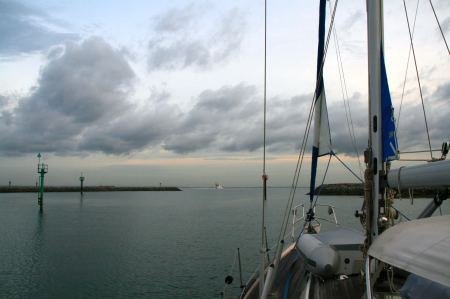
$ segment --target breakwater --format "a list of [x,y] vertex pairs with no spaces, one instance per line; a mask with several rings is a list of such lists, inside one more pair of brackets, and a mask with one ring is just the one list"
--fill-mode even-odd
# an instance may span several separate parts
[[[124,191],[182,191],[177,187],[173,187],[169,186],[165,187],[148,187],[144,186],[138,187],[128,187],[106,186],[83,186],[83,192],[101,192]],[[32,186],[0,186],[0,193],[25,193],[38,192],[38,187]],[[80,192],[80,186],[45,186],[45,192]]]
[[[325,184],[320,186],[315,189],[315,194],[326,195],[343,195],[360,196],[364,196],[363,184],[359,183],[341,183],[339,184]],[[416,188],[408,190],[409,189],[402,190],[401,193],[402,198],[409,198],[410,196],[419,197],[433,197],[436,191],[436,188],[431,188],[419,187],[421,188]],[[394,189],[397,193],[399,192]]]

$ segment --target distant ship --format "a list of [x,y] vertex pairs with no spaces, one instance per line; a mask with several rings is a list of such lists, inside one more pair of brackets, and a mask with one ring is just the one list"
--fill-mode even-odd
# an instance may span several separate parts
[[218,183],[215,183],[215,189],[219,189],[220,190],[224,189],[223,185]]

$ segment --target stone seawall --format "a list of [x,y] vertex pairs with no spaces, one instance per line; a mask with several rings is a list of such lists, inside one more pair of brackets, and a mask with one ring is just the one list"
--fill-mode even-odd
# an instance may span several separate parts
[[[83,186],[83,192],[101,192],[124,191],[182,191],[177,187],[127,187],[105,186]],[[10,186],[12,187],[4,186],[0,186],[0,193],[17,193],[38,192],[38,188],[34,186]],[[80,192],[80,186],[45,186],[45,192]]]
[[[343,195],[362,196],[364,195],[363,184],[359,183],[342,183],[340,184],[325,184],[320,186],[315,189],[315,194],[318,194],[319,191],[321,195]],[[415,188],[410,191],[414,197],[433,197],[435,193],[436,189],[434,188]],[[410,194],[409,195],[409,190],[402,190],[401,196],[404,198],[409,198]]]

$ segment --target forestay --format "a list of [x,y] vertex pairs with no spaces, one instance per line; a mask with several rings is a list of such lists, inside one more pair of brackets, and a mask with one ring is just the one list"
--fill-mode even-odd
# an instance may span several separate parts
[[315,94],[314,114],[314,129],[312,155],[310,191],[310,200],[312,201],[314,195],[317,164],[318,157],[332,153],[331,152],[331,142],[329,124],[323,76],[324,56],[325,32],[326,2],[325,0],[320,0],[319,27],[318,55],[317,60],[317,78]]

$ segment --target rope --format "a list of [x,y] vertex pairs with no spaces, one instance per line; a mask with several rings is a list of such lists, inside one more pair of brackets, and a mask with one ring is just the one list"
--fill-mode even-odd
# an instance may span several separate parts
[[[422,153],[429,152],[429,150],[417,150],[415,151],[399,151],[399,153],[404,154]],[[437,152],[441,152],[441,149],[433,149],[432,151],[434,152],[439,151]]]
[[[278,247],[281,242],[283,237],[286,233],[287,226],[291,210],[297,187],[304,156],[307,141],[311,125],[312,116],[314,111],[314,105],[319,82],[319,80],[316,80],[316,85],[312,101],[309,112],[308,118],[303,137],[302,143],[299,154],[290,192],[289,199],[284,212],[283,222],[281,230],[279,235],[279,239]],[[330,27],[328,32],[325,46],[324,51],[324,55],[318,74],[318,79],[322,75],[323,71],[324,64],[327,52],[331,34],[331,32],[334,22],[338,1],[338,0],[335,3],[330,23]]]
[[397,178],[397,187],[399,195],[399,199],[401,200],[402,193],[401,192],[401,170],[406,166],[402,166],[398,169]]
[[394,280],[394,271],[393,267],[389,267],[389,269],[387,269],[387,273],[388,281],[391,292],[396,293],[398,293],[398,291],[395,285]]
[[[260,271],[260,266],[257,266],[253,272],[252,270],[250,277],[246,283],[245,286],[249,285],[253,278],[255,278],[257,273]],[[277,246],[277,242],[275,242],[269,249],[269,251],[273,251]],[[283,237],[285,238],[289,235],[287,234]],[[241,298],[240,296],[239,298]]]
[[[402,90],[402,93],[400,105],[398,114],[396,127],[398,132],[399,126],[401,113],[404,96],[407,78],[407,76],[409,68],[409,64],[411,53],[411,44],[410,44],[407,61],[404,79]],[[420,0],[417,0],[416,8],[415,13],[414,19],[413,23],[412,36],[414,36],[418,10]]]
[[[274,259],[275,268],[277,268],[279,259],[281,255],[281,251],[284,244],[284,237],[286,234],[287,226],[289,221],[290,213],[298,184],[298,182],[306,148],[306,145],[311,125],[311,122],[314,109],[314,105],[319,84],[319,80],[317,78],[316,82],[316,86],[314,90],[313,99],[312,99],[308,117],[302,142],[300,149],[292,184],[288,201],[285,208],[282,225],[280,231],[277,244],[276,251]],[[331,19],[329,30],[327,36],[326,43],[324,49],[324,53],[317,77],[320,78],[322,74],[331,34],[331,30],[333,26],[338,2],[336,0]]]
[[267,253],[267,247],[265,235],[266,228],[265,223],[265,208],[267,197],[267,179],[268,177],[266,173],[266,131],[267,123],[266,119],[267,111],[267,0],[265,0],[264,3],[264,84],[263,125],[263,166],[262,173],[263,187],[262,210],[261,233],[261,265],[259,279],[260,280],[259,295],[261,295],[262,291],[262,286],[264,278],[265,258],[265,253]]
[[229,274],[230,275],[232,275],[234,271],[234,269],[237,259],[237,253],[235,253],[234,258],[234,260],[230,269]]
[[[302,235],[308,221],[307,217],[306,216],[302,226],[302,229],[298,235],[297,240],[296,238],[296,242],[297,244],[301,236]],[[321,184],[322,185],[324,184],[325,180],[329,167],[331,159],[332,156],[330,154],[324,174]],[[319,192],[316,196],[313,205],[311,202],[310,207],[310,212],[316,205],[320,194],[320,190],[319,188]]]
[[434,8],[433,4],[431,0],[429,0],[429,2],[433,11],[434,15],[438,25],[439,29],[444,41],[445,45],[447,49],[447,51],[450,55],[450,52],[448,44],[445,37],[442,29],[438,18]]
[[264,109],[263,130],[263,175],[267,174],[266,173],[266,123],[267,105],[267,101],[266,97],[267,93],[267,0],[265,0],[264,23],[264,77],[264,104],[263,111]]
[[407,220],[410,221],[411,219],[398,209],[396,207],[392,206],[392,208],[396,211],[403,217]]
[[269,253],[270,251],[268,243],[267,233],[267,229],[265,227],[264,229],[265,243],[267,254],[267,262],[269,265],[270,261],[270,257]]
[[[236,252],[234,256],[234,260],[232,264],[232,265],[228,274],[230,276],[232,276],[237,259],[238,254]],[[226,291],[228,287],[231,284],[227,284],[226,281],[223,289],[221,293],[219,298],[225,298]]]
[[[363,172],[362,163],[361,165],[360,156],[356,141],[356,136],[355,132],[349,103],[349,99],[347,87],[342,59],[340,51],[339,38],[338,40],[336,27],[333,27],[333,33],[334,41],[336,46],[335,49],[337,58],[339,75],[341,89],[342,97],[344,104],[345,113],[347,125],[347,128],[349,133],[353,148],[357,156],[360,174],[362,176]],[[331,12],[331,5],[330,7],[330,14]]]
[[412,35],[406,5],[405,0],[403,0],[404,8],[407,22],[410,39],[411,47],[413,55],[415,66],[416,73],[418,84],[421,100],[422,106],[425,122],[426,130],[428,141],[431,158],[432,159],[434,158],[433,157],[430,138],[427,119],[426,116],[424,103],[421,85],[419,75],[417,64],[417,62],[414,48]]
[[[428,159],[397,159],[397,161],[401,161],[414,162],[430,162],[430,160]],[[429,152],[428,150],[427,152]],[[431,161],[433,161],[432,159]]]
[[340,162],[341,162],[344,167],[351,173],[362,183],[364,183],[364,181],[353,171],[336,155],[333,151],[332,155]]
[[[321,186],[323,186],[329,167],[332,155],[330,155],[327,164],[324,174],[321,184]],[[317,195],[316,195],[314,203],[310,208],[312,208],[316,206],[319,196],[319,192],[320,193],[319,191]],[[320,192],[320,189],[319,190]]]

